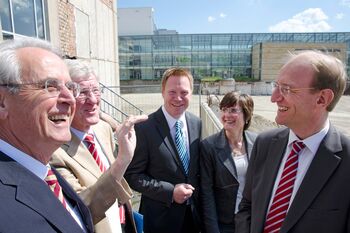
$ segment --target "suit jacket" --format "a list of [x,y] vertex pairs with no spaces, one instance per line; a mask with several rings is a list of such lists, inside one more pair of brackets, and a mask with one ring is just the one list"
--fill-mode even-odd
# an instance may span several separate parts
[[195,217],[195,223],[198,223],[198,214],[197,210],[198,204],[199,178],[199,145],[201,134],[201,122],[199,118],[188,112],[185,113],[189,137],[190,157],[189,172],[188,177],[184,170],[171,135],[169,127],[161,108],[158,110],[150,115],[147,121],[136,124],[135,127],[137,139],[137,144],[133,159],[125,175],[128,182],[131,187],[142,194],[140,206],[140,211],[144,216],[144,228],[145,232],[160,233],[165,233],[180,232],[184,219],[186,208],[186,204],[178,204],[174,202],[172,198],[175,185],[181,183],[190,183],[195,189],[191,199],[191,204],[192,212]]
[[[350,140],[331,125],[327,134],[321,142],[313,160],[292,202],[280,232],[283,233],[304,233],[308,232],[327,233],[341,233],[350,232]],[[254,233],[263,232],[263,230],[267,209],[272,195],[272,191],[278,170],[287,145],[289,130],[284,128],[267,132],[259,135],[254,145],[248,170],[246,184],[239,212],[236,216],[236,232],[243,233],[249,232]]]
[[[24,233],[28,232],[45,233],[58,232],[73,233],[82,233],[83,231],[67,210],[53,193],[46,183],[30,171],[0,151],[0,217],[1,221],[0,226],[0,232],[7,233]],[[53,169],[65,197],[73,206],[73,208],[77,207],[81,215],[84,224],[88,232],[93,232],[93,226],[90,214],[88,209],[65,180]]]
[[[234,216],[236,204],[236,199],[239,186],[239,182],[237,178],[237,172],[235,164],[231,154],[231,148],[225,134],[224,128],[221,131],[204,139],[201,143],[200,161],[201,185],[201,193],[200,193],[203,211],[203,221],[205,232],[211,233],[220,232],[219,227],[223,225],[232,225],[232,233],[234,230]],[[256,133],[245,131],[244,132],[243,136],[248,156],[249,158],[256,138]]]
[[[113,178],[109,169],[104,173],[102,173],[92,155],[82,141],[72,132],[72,139],[55,152],[50,163],[70,184],[89,208],[93,217],[93,221],[95,225],[95,232],[100,233],[106,233],[111,232],[111,226],[106,217],[105,212],[114,204],[119,202],[127,206],[127,213],[128,221],[131,225],[127,224],[128,229],[127,232],[135,232],[135,226],[132,214],[132,209],[130,200],[132,192],[124,178],[120,183]],[[115,159],[113,155],[115,145],[112,132],[110,126],[101,120],[98,124],[91,126],[104,153],[111,164]]]

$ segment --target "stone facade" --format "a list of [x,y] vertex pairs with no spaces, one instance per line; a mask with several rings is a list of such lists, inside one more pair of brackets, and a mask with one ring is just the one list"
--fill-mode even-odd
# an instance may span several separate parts
[[346,43],[272,43],[269,42],[265,43],[260,43],[253,46],[252,59],[252,74],[254,79],[262,81],[270,81],[276,79],[278,73],[280,69],[287,60],[289,52],[296,53],[300,51],[307,50],[320,50],[333,55],[341,60],[346,64],[346,59],[347,47]]
[[119,86],[119,81],[118,46],[116,0],[60,0],[56,1],[48,1],[48,12],[50,35],[51,42],[60,48],[66,57],[86,60],[90,62],[99,76],[101,82],[107,86]]

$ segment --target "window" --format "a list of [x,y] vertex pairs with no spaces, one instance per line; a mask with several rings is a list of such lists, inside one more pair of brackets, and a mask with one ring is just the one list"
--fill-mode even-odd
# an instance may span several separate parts
[[40,38],[43,39],[48,39],[48,32],[46,24],[47,11],[46,8],[46,0],[0,0],[0,6],[1,4],[0,12],[3,40],[11,39],[17,36],[21,36],[21,35]]

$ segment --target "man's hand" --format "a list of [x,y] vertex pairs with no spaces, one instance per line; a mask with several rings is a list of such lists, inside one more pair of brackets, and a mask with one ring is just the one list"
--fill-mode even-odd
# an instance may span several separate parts
[[136,116],[130,115],[118,128],[116,134],[118,142],[118,154],[115,162],[111,165],[112,173],[117,180],[121,180],[123,176],[126,169],[130,163],[133,157],[136,146],[136,136],[134,128],[135,124],[149,119],[147,115],[140,115]]
[[192,195],[195,189],[192,185],[184,183],[179,183],[181,184],[176,184],[173,193],[173,199],[176,203],[181,204],[188,200]]

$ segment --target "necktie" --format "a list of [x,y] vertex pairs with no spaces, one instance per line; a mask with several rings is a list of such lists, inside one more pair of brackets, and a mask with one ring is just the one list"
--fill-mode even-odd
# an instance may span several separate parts
[[305,147],[305,143],[298,141],[294,141],[292,145],[292,149],[286,160],[282,174],[274,196],[272,204],[269,211],[267,215],[264,229],[264,233],[278,233],[282,226],[284,220],[286,216],[292,194],[297,172],[298,164],[298,155],[301,150]]
[[[94,138],[93,134],[87,134],[85,137],[84,141],[87,142],[89,152],[91,153],[94,159],[99,167],[102,173],[106,171],[106,168],[97,152],[97,150],[95,146]],[[122,204],[119,208],[119,212],[120,220],[121,224],[125,224],[125,210],[123,205]]]
[[175,143],[178,153],[186,174],[188,174],[189,164],[190,161],[185,142],[182,130],[181,129],[181,123],[180,121],[176,121],[175,126]]
[[45,179],[46,182],[55,195],[60,201],[68,211],[65,199],[63,195],[62,189],[57,180],[57,178],[51,169],[50,170],[49,168],[48,173]]
[[94,138],[93,134],[87,134],[85,137],[84,141],[87,143],[89,152],[91,153],[94,159],[99,167],[102,173],[106,171],[106,168],[102,161],[100,156],[98,155],[97,150],[95,146]]

